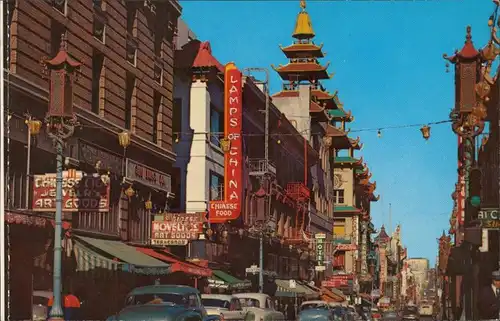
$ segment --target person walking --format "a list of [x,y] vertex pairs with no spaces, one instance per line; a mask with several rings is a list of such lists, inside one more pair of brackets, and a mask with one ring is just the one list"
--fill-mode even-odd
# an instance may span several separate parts
[[490,285],[485,286],[480,290],[478,300],[478,305],[479,315],[480,319],[485,320],[491,320],[500,319],[500,270],[492,272],[492,281]]

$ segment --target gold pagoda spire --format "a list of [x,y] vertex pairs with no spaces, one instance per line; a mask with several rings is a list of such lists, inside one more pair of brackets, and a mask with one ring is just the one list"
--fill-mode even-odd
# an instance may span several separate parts
[[296,22],[295,28],[292,37],[300,40],[305,39],[309,39],[314,38],[315,34],[313,30],[311,20],[306,10],[306,0],[300,0],[301,11],[298,15]]

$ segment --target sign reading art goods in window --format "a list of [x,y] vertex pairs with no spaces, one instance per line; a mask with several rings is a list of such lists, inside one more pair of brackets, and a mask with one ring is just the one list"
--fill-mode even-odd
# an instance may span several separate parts
[[151,238],[151,245],[158,245],[171,246],[176,245],[187,245],[189,241],[198,239],[199,234],[203,232],[204,213],[169,213],[161,215],[157,215],[152,223]]
[[[110,185],[104,183],[100,176],[85,175],[80,171],[70,170],[68,171],[63,171],[62,194],[62,208],[63,212],[109,212],[109,203]],[[33,194],[33,198],[32,205],[33,211],[46,212],[56,212],[56,174],[43,174],[41,175],[34,175]]]
[[242,172],[243,160],[242,139],[241,135],[242,131],[242,74],[233,63],[228,63],[225,68],[224,92],[225,102],[224,143],[222,147],[225,152],[224,171],[224,196],[222,201],[211,201],[209,204],[209,221],[213,223],[221,223],[237,219],[240,215],[241,211],[242,185]]
[[144,185],[149,186],[162,191],[169,192],[171,191],[171,176],[167,174],[139,163],[130,159],[126,159],[126,173],[128,178]]

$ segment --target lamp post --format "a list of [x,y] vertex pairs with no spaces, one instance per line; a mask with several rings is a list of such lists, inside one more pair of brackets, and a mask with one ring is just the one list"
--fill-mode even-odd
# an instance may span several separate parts
[[42,122],[33,118],[33,117],[27,113],[25,123],[27,126],[27,150],[26,173],[26,181],[25,208],[28,209],[29,207],[30,184],[31,174],[31,169],[30,171],[31,163],[30,165],[31,159],[31,144],[32,136],[35,136],[39,134],[42,124]]
[[80,69],[81,63],[70,56],[67,52],[67,46],[66,35],[62,34],[61,39],[61,43],[59,51],[55,57],[51,59],[42,58],[42,63],[45,67],[44,71],[44,75],[48,75],[50,79],[50,93],[48,111],[45,120],[48,136],[53,140],[56,151],[56,206],[54,240],[53,288],[54,299],[52,308],[49,315],[49,320],[54,321],[60,321],[64,320],[64,315],[62,307],[62,287],[61,280],[62,268],[61,264],[62,250],[61,244],[62,232],[62,194],[63,172],[63,150],[65,141],[73,135],[75,128],[78,124],[76,116],[73,112],[73,94],[72,87]]

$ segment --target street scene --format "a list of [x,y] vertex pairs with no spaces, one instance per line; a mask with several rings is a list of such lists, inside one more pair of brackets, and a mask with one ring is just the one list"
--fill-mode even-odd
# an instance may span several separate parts
[[500,93],[499,89],[500,23],[498,0],[428,1],[361,1],[29,0],[1,0],[3,22],[3,201],[0,221],[4,244],[0,320],[205,321],[410,321],[500,320]]

